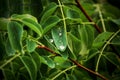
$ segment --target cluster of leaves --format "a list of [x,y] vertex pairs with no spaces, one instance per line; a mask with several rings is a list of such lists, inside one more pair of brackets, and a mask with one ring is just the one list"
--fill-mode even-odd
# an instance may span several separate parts
[[[107,3],[101,4],[95,4],[91,1],[86,1],[82,0],[80,2],[84,8],[87,12],[99,26],[103,26],[99,28],[102,29],[101,33],[98,33],[94,27],[95,22],[89,22],[83,13],[79,8],[74,0],[58,0],[54,1],[50,0],[14,0],[16,1],[20,1],[19,4],[23,7],[13,7],[17,3],[12,3],[13,5],[8,4],[7,1],[9,0],[0,0],[6,2],[4,6],[6,10],[0,7],[0,11],[4,11],[4,15],[0,15],[1,16],[0,21],[0,45],[1,43],[0,50],[0,72],[1,76],[0,79],[11,80],[68,80],[91,80],[95,79],[96,80],[100,80],[100,78],[79,68],[72,62],[68,59],[71,58],[75,60],[79,63],[90,69],[103,75],[109,79],[114,80],[120,80],[120,49],[119,51],[120,43],[120,33],[119,35],[120,29],[119,30],[120,22],[120,10]],[[28,4],[32,6],[33,7],[29,7]],[[10,7],[11,11],[7,8]],[[50,54],[54,52],[55,54]],[[57,53],[59,56],[55,55]],[[108,10],[110,9],[115,11]],[[34,7],[34,5],[38,5]]]

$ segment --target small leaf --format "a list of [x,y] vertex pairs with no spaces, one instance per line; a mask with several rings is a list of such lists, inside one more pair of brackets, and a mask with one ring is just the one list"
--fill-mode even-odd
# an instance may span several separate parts
[[58,65],[63,64],[66,60],[62,57],[58,56],[54,58],[54,60],[56,63]]
[[33,59],[30,58],[26,56],[22,57],[20,57],[20,59],[24,65],[28,72],[30,77],[30,80],[36,80],[37,72],[37,67]]
[[76,11],[71,9],[68,9],[67,12],[67,18],[70,19],[80,19],[80,15],[79,12]]
[[45,20],[52,14],[53,14],[57,7],[58,7],[56,3],[50,3],[45,9],[42,13],[43,14],[40,21],[41,24],[44,23]]
[[120,25],[120,19],[112,19],[111,21],[118,25]]
[[82,56],[86,56],[88,53],[88,36],[86,28],[86,26],[81,26],[78,28],[81,40],[81,50],[79,54]]
[[67,51],[63,52],[62,51],[60,55],[66,60],[67,60],[69,56]]
[[41,57],[41,62],[47,65],[52,68],[56,67],[55,66],[55,63],[54,62],[51,58],[44,56],[45,57]]
[[12,47],[10,43],[9,39],[7,39],[5,45],[6,51],[9,57],[10,56],[15,54],[15,51]]
[[71,52],[73,57],[76,59],[78,57],[76,57],[80,51],[81,47],[81,40],[79,39],[71,33],[68,33],[67,37],[68,39],[68,48],[69,48]]
[[17,22],[13,21],[11,21],[8,25],[7,29],[8,27],[8,35],[10,42],[10,43],[13,48],[13,49],[17,50],[21,52],[22,50],[22,43],[21,39],[22,37],[23,29],[22,25]]
[[41,25],[33,20],[32,20],[28,18],[24,18],[26,19],[22,19],[21,22],[22,22],[26,25],[31,29],[34,31],[40,36],[42,35],[42,30]]
[[106,53],[104,56],[106,59],[116,66],[120,68],[120,62],[118,56],[113,53]]
[[43,29],[44,27],[43,34],[44,34],[54,27],[59,21],[60,23],[60,18],[57,16],[53,16],[49,17],[43,24],[42,22]]
[[52,31],[52,36],[56,46],[60,51],[65,51],[66,47],[67,47],[67,43],[65,31],[64,31],[63,27],[56,27],[58,28],[53,28]]
[[33,16],[29,14],[24,14],[20,15],[16,14],[13,14],[11,17],[11,19],[15,19],[15,20],[19,19],[19,20],[23,19],[27,19],[25,18],[30,19],[34,21],[37,22],[37,19]]
[[45,59],[47,63],[46,63],[49,67],[54,68],[55,66],[55,65],[54,61],[50,58],[45,56],[44,59]]
[[111,44],[116,45],[120,45],[120,36],[116,36],[111,42]]
[[35,49],[37,45],[36,42],[31,41],[33,40],[28,39],[26,40],[27,44],[27,48],[28,52],[33,52]]
[[112,34],[112,32],[104,32],[100,34],[99,34],[96,38],[93,43],[93,47],[95,48],[99,48],[103,46],[105,42],[109,39]]

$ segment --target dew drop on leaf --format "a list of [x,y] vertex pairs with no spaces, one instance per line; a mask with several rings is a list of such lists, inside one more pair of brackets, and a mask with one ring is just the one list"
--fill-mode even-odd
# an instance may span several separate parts
[[59,49],[64,51],[65,47],[66,46],[61,45],[60,44]]
[[59,33],[59,36],[62,36],[62,33]]
[[53,39],[49,39],[49,40],[52,44],[54,41]]

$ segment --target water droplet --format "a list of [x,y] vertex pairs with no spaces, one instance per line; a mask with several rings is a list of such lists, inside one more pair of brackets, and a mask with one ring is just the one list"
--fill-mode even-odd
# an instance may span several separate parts
[[52,44],[54,41],[53,39],[49,39],[49,40]]
[[65,48],[66,47],[62,45],[58,47],[61,49],[59,50],[64,50]]
[[62,36],[62,33],[59,33],[59,36]]

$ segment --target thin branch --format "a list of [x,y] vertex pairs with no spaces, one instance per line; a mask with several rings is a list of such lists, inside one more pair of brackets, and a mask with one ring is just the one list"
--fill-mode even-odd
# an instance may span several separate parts
[[[79,2],[80,1],[76,0],[74,1],[78,4],[77,5],[79,8],[83,13],[90,22],[93,22],[92,18],[89,16],[82,6]],[[98,25],[95,23],[94,26],[96,30],[100,33],[102,32]]]
[[[80,68],[81,68],[87,71],[88,72],[93,74],[99,77],[104,80],[109,80],[100,74],[85,67],[80,64],[76,61],[72,59],[69,57],[69,60],[74,63],[74,64]],[[61,55],[55,52],[49,48],[45,46],[38,46],[38,48],[40,48],[44,49],[49,52],[50,52],[56,56],[61,56]]]

